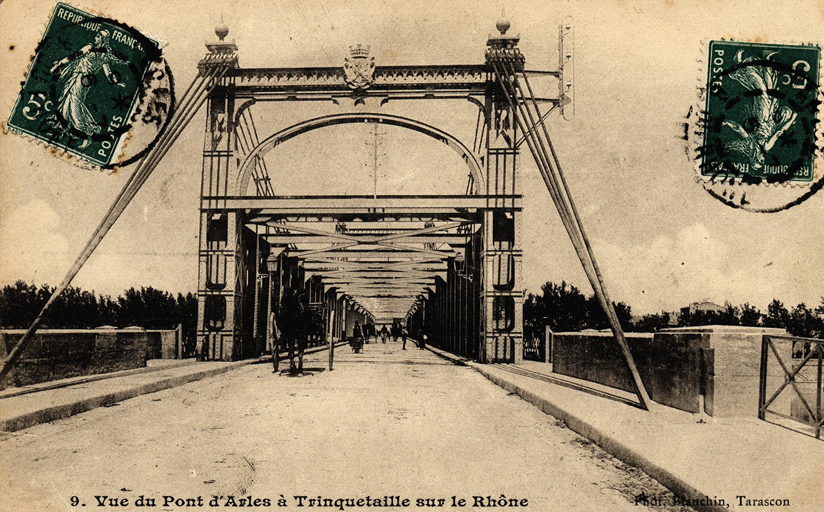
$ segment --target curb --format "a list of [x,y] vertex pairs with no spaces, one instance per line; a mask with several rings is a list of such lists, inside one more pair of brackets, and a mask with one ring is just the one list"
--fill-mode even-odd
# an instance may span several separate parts
[[7,432],[12,432],[60,419],[125,400],[130,398],[159,391],[223,373],[236,368],[250,364],[253,360],[247,360],[221,367],[180,376],[172,377],[116,392],[101,395],[76,402],[48,408],[16,417],[0,422],[0,431]]
[[[108,393],[71,403],[52,407],[0,421],[0,432],[12,432],[28,428],[42,423],[46,423],[68,417],[100,407],[105,406],[142,395],[164,390],[198,380],[217,375],[251,364],[271,363],[272,355],[230,363],[225,366],[169,378],[145,384],[116,392]],[[197,363],[189,362],[182,362],[159,368],[140,368],[133,370],[128,370],[119,375],[104,374],[70,384],[79,384],[121,376],[128,376],[188,366]],[[325,345],[306,349],[305,354],[313,353],[328,349]],[[51,385],[40,391],[44,391],[59,386]]]
[[19,388],[7,388],[0,391],[0,399],[12,398],[12,397],[56,389],[124,376],[128,376],[167,370],[197,363],[194,359],[185,359],[175,363],[164,365],[148,365],[144,367],[110,373],[93,374],[54,381],[49,381],[31,385],[23,386]]
[[472,366],[473,362],[471,360],[427,345],[424,349],[428,350],[444,359],[445,359],[457,365],[462,366]]
[[[638,468],[680,497],[685,497],[691,500],[700,500],[706,498],[707,494],[701,492],[687,483],[676,475],[654,463],[633,449],[592,426],[575,415],[558,407],[548,400],[492,374],[477,363],[471,362],[467,364],[480,373],[490,381],[508,391],[516,394],[542,411],[564,422],[569,429],[595,443],[605,451],[625,463]],[[700,511],[713,512],[728,511],[726,507],[712,506],[698,506],[693,508]]]
[[[654,463],[635,450],[594,427],[574,414],[557,406],[547,399],[527,390],[492,373],[481,364],[444,351],[426,346],[433,353],[458,365],[471,367],[492,382],[510,393],[514,393],[527,402],[535,406],[543,412],[565,423],[569,429],[595,443],[605,451],[625,463],[642,470],[678,496],[696,500],[705,499],[708,495],[699,491],[671,472]],[[709,506],[692,507],[702,512],[719,512],[729,510],[725,507]]]

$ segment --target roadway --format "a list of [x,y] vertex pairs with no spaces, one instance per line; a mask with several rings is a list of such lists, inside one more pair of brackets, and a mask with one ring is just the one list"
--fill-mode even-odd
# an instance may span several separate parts
[[[487,510],[490,499],[534,511],[638,511],[646,508],[634,504],[637,495],[660,498],[659,503],[672,503],[672,494],[644,473],[617,460],[540,410],[490,382],[471,368],[450,363],[430,352],[392,342],[366,345],[364,354],[352,354],[348,347],[338,347],[333,371],[326,370],[327,351],[307,356],[305,376],[274,375],[271,364],[252,364],[206,379],[138,397],[53,422],[2,435],[0,447],[4,463],[0,508],[4,511],[76,510],[207,510],[216,495],[221,509],[237,506],[276,510],[282,497],[289,509],[341,510],[340,506],[310,507],[309,499],[355,499],[356,506],[340,505],[346,510],[374,509],[374,498],[392,510]],[[686,507],[668,505],[649,507],[654,510],[687,511]]]

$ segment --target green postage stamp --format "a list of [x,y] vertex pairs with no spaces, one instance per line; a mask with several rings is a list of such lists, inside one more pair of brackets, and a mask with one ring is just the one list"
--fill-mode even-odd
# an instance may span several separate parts
[[710,41],[708,55],[703,144],[699,151],[699,174],[702,179],[750,184],[790,183],[809,184],[815,180],[818,124],[820,48],[816,46],[769,44],[729,41]]
[[[112,19],[95,16],[63,3],[57,3],[33,57],[31,65],[7,124],[10,129],[69,153],[96,166],[104,167],[115,164],[131,128],[138,105],[146,97],[147,87],[156,76],[151,76],[161,59],[160,44],[129,27]],[[155,101],[150,106],[160,112],[141,112],[137,119],[160,126],[171,106]]]

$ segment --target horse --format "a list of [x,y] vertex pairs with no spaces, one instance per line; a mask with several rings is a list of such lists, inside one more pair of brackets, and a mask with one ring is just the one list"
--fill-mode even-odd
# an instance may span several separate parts
[[[300,298],[290,289],[283,298],[280,310],[281,323],[285,329],[278,329],[276,316],[272,312],[271,319],[273,326],[273,333],[272,354],[274,371],[278,373],[279,367],[278,355],[282,345],[286,345],[290,362],[289,371],[290,375],[303,374],[303,362],[305,351],[308,345],[305,327],[304,308]],[[299,361],[295,365],[295,355]]]

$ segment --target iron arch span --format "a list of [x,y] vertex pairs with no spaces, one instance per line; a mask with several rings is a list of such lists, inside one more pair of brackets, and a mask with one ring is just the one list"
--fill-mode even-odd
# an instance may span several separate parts
[[369,122],[378,123],[405,128],[424,134],[447,145],[459,154],[468,167],[473,180],[472,194],[477,194],[483,189],[484,177],[481,165],[477,157],[468,147],[455,137],[437,128],[415,120],[399,116],[385,114],[367,113],[345,113],[318,117],[293,125],[270,136],[262,141],[245,157],[240,166],[236,186],[236,196],[242,196],[246,195],[255,160],[261,158],[278,145],[290,139],[316,129],[336,125]]

